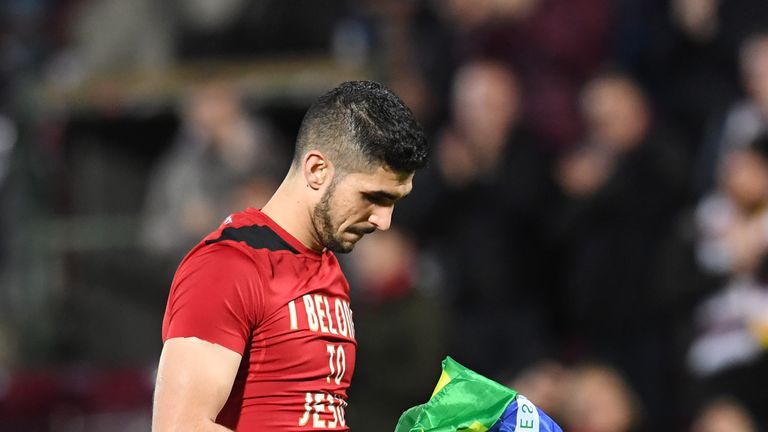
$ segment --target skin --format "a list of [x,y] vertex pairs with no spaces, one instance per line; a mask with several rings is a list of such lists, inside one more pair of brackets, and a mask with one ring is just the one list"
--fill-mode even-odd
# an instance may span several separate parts
[[[262,211],[306,246],[317,251],[328,249],[342,253],[349,252],[364,235],[373,231],[389,229],[395,203],[411,191],[413,174],[393,171],[381,165],[368,168],[362,172],[345,173],[335,168],[333,163],[319,151],[311,150],[305,154],[301,163],[292,167],[283,182]],[[165,342],[159,363],[153,412],[153,432],[192,431],[196,432],[223,431],[229,430],[215,423],[215,419],[229,396],[241,359],[241,354],[218,345],[195,338],[172,338]]]
[[476,61],[463,66],[457,74],[452,95],[453,117],[452,125],[444,130],[439,148],[438,159],[443,175],[453,187],[460,187],[473,181],[478,177],[495,170],[506,146],[510,131],[518,122],[520,115],[520,88],[513,73],[501,64],[487,61]]
[[411,192],[413,173],[397,172],[382,166],[373,167],[362,172],[344,173],[334,167],[333,163],[316,149],[306,153],[300,167],[294,166],[271,200],[261,210],[305,245],[314,250],[321,251],[332,246],[331,238],[341,246],[336,252],[349,252],[364,235],[373,231],[389,229],[395,202]]
[[751,39],[746,42],[741,55],[741,65],[744,76],[746,87],[751,97],[760,107],[764,112],[768,112],[768,36],[759,36],[754,39]]
[[159,364],[154,397],[152,430],[160,432],[192,431],[199,432],[221,432],[230,430],[215,423],[216,417],[228,398],[242,355],[221,346],[192,337],[190,338],[173,338],[166,341],[163,348]]
[[633,82],[621,76],[610,76],[602,78],[598,78],[587,86],[583,92],[581,108],[592,140],[598,142],[619,153],[631,150],[640,145],[645,137],[650,126],[650,116],[644,96]]

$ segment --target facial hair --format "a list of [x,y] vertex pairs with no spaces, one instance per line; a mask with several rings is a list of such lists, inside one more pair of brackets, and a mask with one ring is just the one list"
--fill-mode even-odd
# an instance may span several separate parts
[[327,188],[313,212],[312,223],[322,245],[329,250],[335,253],[347,253],[351,251],[354,245],[351,243],[345,244],[338,236],[331,220],[331,201],[333,197],[336,185],[336,181],[332,181],[328,188]]

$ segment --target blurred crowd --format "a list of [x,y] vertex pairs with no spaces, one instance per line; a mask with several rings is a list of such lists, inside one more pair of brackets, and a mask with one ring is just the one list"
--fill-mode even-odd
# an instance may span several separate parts
[[428,398],[444,355],[521,391],[572,432],[638,432],[642,431],[753,432],[768,429],[768,171],[768,4],[763,0],[490,0],[244,1],[7,0],[0,5],[0,423],[0,430],[147,430],[150,373],[160,349],[159,324],[172,272],[187,250],[231,212],[265,203],[287,169],[297,126],[306,107],[274,100],[266,104],[232,80],[204,79],[166,105],[135,106],[115,101],[113,88],[87,110],[47,101],[39,88],[73,89],[94,78],[134,71],[164,71],[187,63],[324,56],[337,65],[361,65],[405,99],[428,133],[434,150],[430,166],[416,176],[413,194],[397,206],[392,230],[369,237],[342,261],[352,285],[359,352],[348,417],[352,426],[370,431],[391,430],[400,412]]

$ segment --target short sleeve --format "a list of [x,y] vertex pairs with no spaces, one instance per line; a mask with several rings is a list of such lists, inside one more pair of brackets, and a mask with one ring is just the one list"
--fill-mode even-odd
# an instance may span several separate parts
[[260,319],[261,313],[260,309],[262,289],[257,267],[250,257],[236,248],[223,245],[215,245],[197,250],[181,264],[174,278],[171,288],[163,322],[163,341],[177,337],[194,337],[223,346],[238,353],[243,354],[252,331]]

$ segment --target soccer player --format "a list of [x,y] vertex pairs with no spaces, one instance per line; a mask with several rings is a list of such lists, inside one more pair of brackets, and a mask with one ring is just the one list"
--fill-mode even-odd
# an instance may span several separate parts
[[414,172],[426,163],[428,149],[424,135],[409,109],[391,91],[373,81],[347,82],[320,97],[307,111],[298,134],[292,165],[282,184],[262,210],[250,209],[231,215],[187,255],[178,268],[171,287],[162,328],[163,347],[158,370],[153,413],[153,431],[262,431],[349,430],[343,415],[355,362],[355,333],[349,301],[349,286],[333,253],[348,253],[365,234],[389,228],[394,204],[411,191]]

